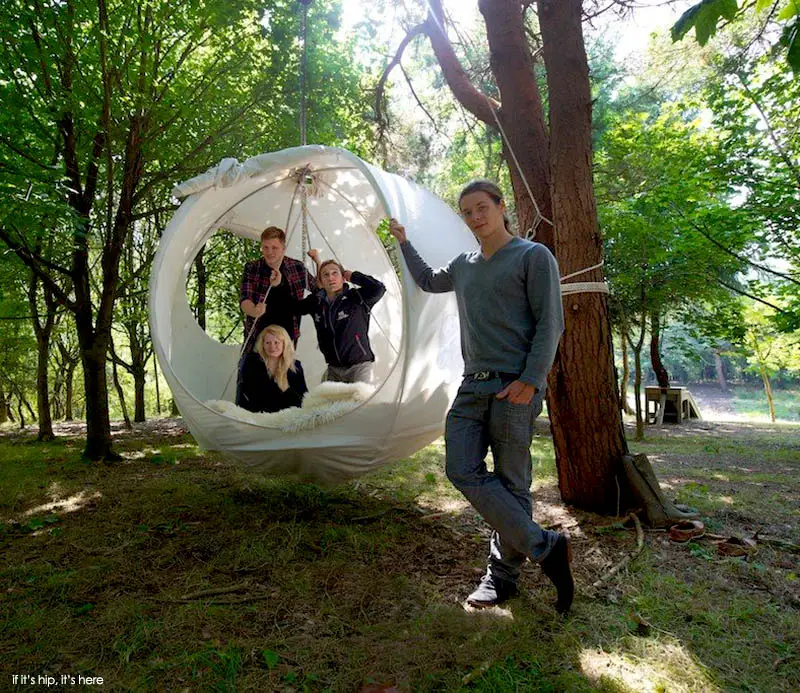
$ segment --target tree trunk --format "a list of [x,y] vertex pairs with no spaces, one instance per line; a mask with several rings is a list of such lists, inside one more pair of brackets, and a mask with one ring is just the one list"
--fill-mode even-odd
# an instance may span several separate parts
[[627,390],[630,373],[627,338],[623,329],[621,335],[622,369],[622,376],[620,384],[620,400],[623,413],[630,415],[635,413],[631,406],[627,399]]
[[83,451],[84,457],[91,460],[116,459],[111,442],[111,420],[108,413],[108,386],[106,376],[106,350],[94,345],[90,342],[87,349],[81,349],[81,364],[83,368],[83,387],[86,397],[86,445]]
[[29,281],[28,298],[37,346],[37,410],[39,426],[37,441],[52,441],[55,437],[52,426],[52,420],[48,370],[50,354],[50,342],[56,316],[56,304],[50,292],[45,287],[44,292],[44,299],[47,311],[44,322],[40,322],[40,317],[38,301],[39,281],[36,275],[32,273]]
[[199,326],[205,331],[206,327],[206,307],[207,301],[206,297],[207,283],[207,277],[206,268],[204,262],[204,256],[205,246],[203,246],[198,253],[195,259],[195,264],[197,279],[197,300],[195,310],[195,315]]
[[154,366],[154,382],[155,384],[156,396],[157,414],[160,416],[162,412],[159,381],[157,360],[154,356],[153,360]]
[[728,388],[720,352],[718,349],[713,349],[712,352],[713,353],[715,370],[717,381],[720,387],[723,392],[728,392]]
[[770,416],[771,421],[775,424],[776,420],[773,395],[769,376],[763,364],[760,364],[760,373],[764,385],[765,393],[767,398]]
[[2,381],[0,379],[0,424],[6,423],[9,419],[9,413],[8,404],[6,399],[6,395],[3,389]]
[[642,408],[642,394],[641,390],[642,382],[641,349],[634,346],[634,361],[635,367],[634,390],[635,402],[636,424],[636,431],[635,438],[638,442],[644,439],[644,420]]
[[120,382],[117,364],[118,359],[115,350],[114,345],[112,340],[110,347],[111,362],[112,366],[112,379],[119,401],[125,427],[127,430],[131,430],[132,426],[128,411],[123,389]]
[[650,350],[651,363],[657,379],[658,386],[662,388],[669,388],[669,376],[661,358],[660,351],[660,316],[656,310],[651,315],[651,327]]
[[135,402],[134,407],[134,421],[138,423],[146,421],[145,400],[146,368],[149,355],[145,346],[147,335],[142,332],[140,324],[136,323],[126,325],[131,356],[130,366],[122,361],[114,354],[115,363],[123,365],[133,378]]
[[75,363],[70,363],[67,368],[67,371],[65,377],[65,392],[64,415],[65,421],[69,422],[74,420],[73,411],[73,392]]
[[18,412],[19,428],[23,431],[26,427],[26,423],[23,410],[23,404],[21,398],[18,402],[17,411]]
[[[580,293],[565,297],[565,333],[549,379],[550,390],[548,402],[562,498],[568,503],[600,513],[614,514],[618,506],[621,463],[628,451],[619,406],[607,296],[601,293]],[[581,0],[540,0],[538,7],[548,85],[550,134],[550,174],[556,254],[563,275],[599,264],[603,258],[602,240],[598,226],[591,167],[591,96],[588,63],[584,47],[581,22]],[[602,271],[595,270],[577,277],[579,281],[603,281]]]
[[145,400],[145,394],[146,374],[144,368],[135,367],[133,372],[135,396],[135,401],[134,422],[140,423],[146,421]]

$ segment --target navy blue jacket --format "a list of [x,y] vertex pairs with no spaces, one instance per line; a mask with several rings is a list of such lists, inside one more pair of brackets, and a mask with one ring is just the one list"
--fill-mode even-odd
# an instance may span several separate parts
[[329,301],[323,289],[319,289],[305,298],[299,301],[288,295],[288,291],[281,291],[274,297],[274,301],[285,301],[290,310],[300,315],[311,314],[315,324],[319,348],[329,366],[346,367],[376,360],[368,337],[371,309],[385,293],[386,289],[382,282],[368,275],[355,271],[351,275],[352,284],[346,283],[342,292]]

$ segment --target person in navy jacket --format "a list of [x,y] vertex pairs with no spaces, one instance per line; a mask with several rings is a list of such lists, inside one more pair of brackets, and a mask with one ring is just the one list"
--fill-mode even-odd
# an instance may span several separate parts
[[346,271],[340,263],[334,260],[326,260],[319,265],[317,280],[320,288],[302,300],[298,300],[293,297],[280,277],[273,277],[273,293],[268,300],[283,303],[291,311],[299,315],[310,314],[314,320],[319,348],[328,364],[323,380],[335,382],[367,382],[371,379],[372,363],[376,360],[369,339],[370,314],[373,307],[385,293],[386,289],[383,283],[373,277],[357,271]]

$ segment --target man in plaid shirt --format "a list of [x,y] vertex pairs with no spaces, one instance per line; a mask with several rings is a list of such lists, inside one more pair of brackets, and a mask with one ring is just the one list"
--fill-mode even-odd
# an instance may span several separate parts
[[[306,287],[313,292],[317,287],[316,280],[306,269],[301,261],[285,256],[286,244],[285,232],[278,227],[270,226],[261,233],[261,249],[262,257],[245,265],[240,295],[240,307],[245,314],[244,337],[246,341],[244,353],[249,353],[259,330],[271,324],[282,325],[296,344],[299,337],[300,317],[291,314],[283,307],[274,304],[266,305],[265,300],[273,270],[279,270],[292,296],[299,301],[303,298]],[[318,251],[312,249],[308,254],[318,265]],[[259,323],[257,330],[251,329],[257,319]]]
[[[245,265],[240,295],[240,307],[245,314],[244,343],[237,371],[236,404],[241,405],[242,375],[245,358],[252,349],[259,332],[270,324],[277,324],[285,328],[296,345],[299,337],[300,318],[289,312],[288,307],[272,301],[268,309],[265,302],[272,272],[277,269],[283,276],[282,282],[288,283],[288,289],[293,297],[299,300],[303,298],[306,285],[311,292],[317,289],[316,280],[306,269],[302,262],[285,256],[286,244],[285,232],[278,227],[270,226],[262,232],[260,246],[262,257]],[[308,254],[318,266],[318,250],[310,250]]]

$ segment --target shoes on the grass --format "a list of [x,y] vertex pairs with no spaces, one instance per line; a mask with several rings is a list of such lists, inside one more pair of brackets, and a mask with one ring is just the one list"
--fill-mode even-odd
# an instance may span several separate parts
[[467,603],[476,608],[485,608],[499,605],[518,595],[518,589],[516,583],[512,581],[503,579],[493,575],[488,569],[480,583],[476,589],[468,596]]
[[558,539],[546,558],[540,562],[543,571],[557,589],[556,611],[562,614],[567,613],[574,599],[574,581],[570,565],[571,552],[568,540],[565,535],[559,535]]
[[705,535],[705,529],[703,523],[698,520],[685,520],[673,525],[669,530],[669,536],[670,540],[676,543],[684,543],[701,537]]

